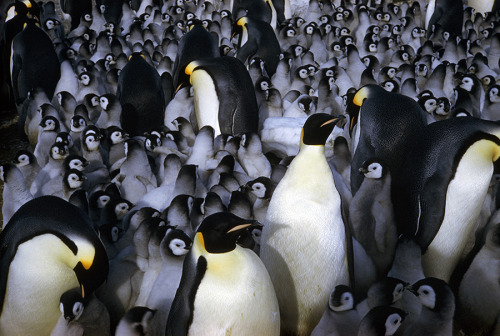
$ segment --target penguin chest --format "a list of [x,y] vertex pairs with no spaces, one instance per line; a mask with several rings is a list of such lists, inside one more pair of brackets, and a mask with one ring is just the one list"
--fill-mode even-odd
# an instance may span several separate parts
[[36,237],[20,245],[15,256],[10,265],[7,283],[5,300],[2,314],[0,318],[0,335],[49,335],[60,315],[59,302],[61,294],[70,289],[79,286],[75,273],[64,261],[65,256],[54,261],[54,256],[62,255],[57,250],[72,254],[65,244],[55,237],[47,234]]
[[491,141],[481,140],[470,146],[458,164],[454,177],[449,183],[446,194],[445,210],[444,217],[439,230],[429,246],[427,251],[423,256],[424,273],[428,276],[439,277],[448,280],[465,246],[473,231],[487,193],[494,167],[493,162],[498,157],[499,147]]
[[321,317],[332,289],[337,285],[349,283],[345,245],[345,231],[340,211],[340,198],[327,163],[320,160],[311,161],[309,157],[300,157],[299,153],[273,194],[268,210],[261,240],[261,257],[268,270],[276,290],[285,327],[298,326],[303,334],[310,333]]
[[195,110],[199,128],[200,129],[204,126],[208,125],[213,127],[215,136],[221,134],[218,117],[220,104],[214,80],[208,73],[202,70],[196,70],[191,75],[191,82],[194,88],[194,98]]
[[207,269],[196,293],[194,304],[193,320],[188,333],[190,335],[279,335],[279,326],[280,320],[278,303],[271,280],[262,262],[253,251],[238,246],[232,252],[219,254],[203,254],[207,261]]

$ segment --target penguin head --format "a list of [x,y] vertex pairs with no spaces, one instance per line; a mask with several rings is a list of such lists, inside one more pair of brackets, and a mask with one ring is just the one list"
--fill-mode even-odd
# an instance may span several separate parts
[[66,322],[70,322],[79,319],[83,313],[84,309],[84,300],[82,296],[81,289],[77,287],[69,290],[63,293],[60,298],[60,310]]
[[49,115],[44,117],[43,118],[39,125],[43,130],[48,131],[58,131],[60,126],[59,121],[53,116]]
[[315,113],[308,117],[302,129],[301,144],[308,145],[324,146],[328,137],[333,130],[335,125],[342,119],[346,118],[342,115],[334,116],[323,113]]
[[165,258],[166,255],[175,257],[179,257],[184,255],[188,253],[192,245],[192,241],[190,237],[183,231],[179,229],[168,229],[167,232],[160,245],[161,249],[162,256]]
[[379,160],[375,159],[370,159],[365,161],[359,169],[359,172],[363,174],[366,178],[375,179],[380,179],[386,175],[386,166],[382,164]]
[[[249,18],[244,16],[240,18],[234,23],[232,31],[231,39],[238,35],[243,34],[246,30],[247,28],[246,27],[249,21]],[[242,41],[241,40],[240,45],[242,45],[245,43]]]
[[64,160],[63,165],[64,169],[68,170],[71,169],[75,169],[81,171],[83,171],[85,168],[90,163],[83,157],[78,155],[72,154],[73,155],[68,155]]
[[487,98],[490,103],[500,103],[500,85],[495,85],[491,87],[490,87],[487,92]]
[[200,225],[196,234],[196,241],[209,253],[215,253],[213,254],[232,252],[236,247],[236,243],[238,239],[242,234],[244,230],[257,224],[257,222],[253,220],[249,220],[241,218],[229,212],[219,212],[206,217]]
[[410,292],[417,296],[418,299],[423,306],[433,311],[442,312],[450,311],[453,315],[454,307],[454,295],[449,286],[444,280],[432,277],[428,277],[418,281],[409,288]]
[[34,163],[37,162],[36,158],[33,153],[27,150],[19,150],[16,154],[12,162],[18,167],[26,166]]
[[337,285],[330,295],[329,302],[328,306],[331,311],[340,312],[354,309],[354,296],[352,290],[349,286],[343,285]]
[[62,143],[56,143],[51,146],[49,153],[50,157],[55,160],[64,160],[69,154],[69,148],[65,145]]

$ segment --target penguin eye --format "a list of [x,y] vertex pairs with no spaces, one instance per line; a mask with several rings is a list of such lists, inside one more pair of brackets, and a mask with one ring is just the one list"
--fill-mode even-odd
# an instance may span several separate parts
[[85,14],[84,16],[84,20],[88,22],[92,20],[92,16],[89,14]]

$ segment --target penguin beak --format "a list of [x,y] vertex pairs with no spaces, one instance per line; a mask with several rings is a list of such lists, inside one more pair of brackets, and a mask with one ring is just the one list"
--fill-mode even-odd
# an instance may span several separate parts
[[320,127],[322,127],[332,123],[336,123],[346,118],[344,117],[346,116],[340,115],[336,115],[338,116],[333,116],[333,118],[323,123]]
[[241,224],[234,227],[230,229],[230,230],[226,232],[229,233],[242,230],[247,228],[255,224],[253,223],[247,223],[245,224]]
[[184,83],[180,83],[182,84],[179,84],[175,91],[174,95],[177,94],[177,93],[180,89],[184,87]]

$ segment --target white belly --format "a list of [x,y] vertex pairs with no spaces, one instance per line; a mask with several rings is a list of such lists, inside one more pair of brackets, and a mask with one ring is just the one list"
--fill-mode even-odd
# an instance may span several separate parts
[[423,256],[424,275],[436,277],[448,281],[459,259],[467,241],[474,230],[476,221],[478,217],[487,192],[493,171],[493,162],[481,156],[481,147],[490,142],[481,140],[470,147],[464,155],[458,166],[454,179],[449,184],[446,195],[445,214],[440,229]]
[[276,189],[269,206],[263,230],[261,248],[261,257],[269,272],[274,284],[280,305],[283,325],[298,323],[299,329],[311,332],[323,313],[332,289],[339,284],[349,284],[345,246],[345,230],[340,211],[340,198],[333,181],[333,177],[326,162],[314,162],[315,169],[310,167],[306,175],[299,165],[312,165],[308,157],[294,165],[297,157]]
[[[251,250],[237,246],[233,252],[222,254],[213,254],[209,256],[208,268],[198,289],[195,299],[193,320],[188,333],[190,335],[279,335],[279,311],[278,304],[271,281],[265,268],[258,256]],[[216,259],[220,259],[222,267],[215,266],[217,263]],[[232,262],[228,264],[227,258],[230,253]]]
[[191,82],[194,87],[194,101],[197,120],[199,129],[200,129],[204,126],[209,125],[214,128],[214,136],[221,134],[218,120],[219,106],[219,101],[214,83],[210,75],[202,70],[195,70],[191,75]]

